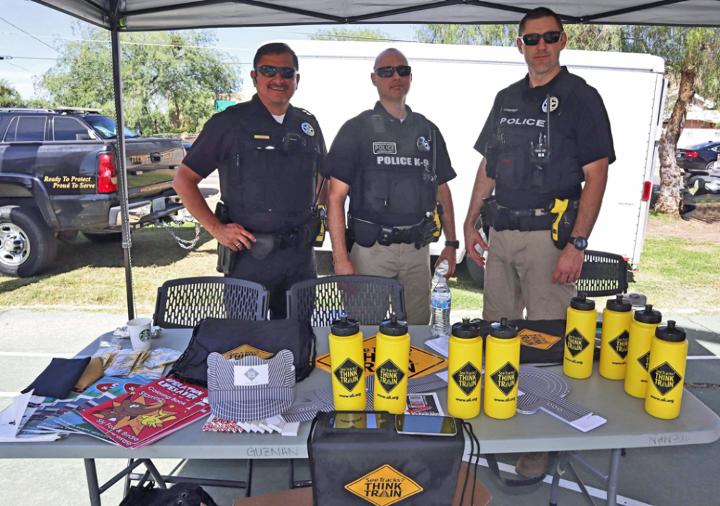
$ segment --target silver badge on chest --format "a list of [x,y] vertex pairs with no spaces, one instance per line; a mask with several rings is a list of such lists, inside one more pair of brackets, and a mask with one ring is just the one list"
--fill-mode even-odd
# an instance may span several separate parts
[[310,123],[306,122],[302,122],[301,127],[302,131],[307,135],[311,137],[315,135],[315,131],[313,127]]
[[430,143],[430,141],[423,136],[421,136],[417,139],[416,146],[417,144],[417,149],[422,152],[429,152],[431,148]]
[[550,112],[553,112],[558,108],[559,104],[559,98],[554,96],[549,96],[543,101],[542,108],[542,112],[547,113],[548,111],[548,102],[549,100]]

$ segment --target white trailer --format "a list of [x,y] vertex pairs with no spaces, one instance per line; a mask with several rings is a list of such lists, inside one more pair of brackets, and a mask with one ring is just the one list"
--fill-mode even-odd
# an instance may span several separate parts
[[[516,48],[384,42],[287,41],[299,56],[301,81],[292,103],[310,111],[318,118],[329,147],[336,133],[345,121],[374,105],[378,97],[369,77],[377,54],[391,45],[405,53],[413,70],[413,82],[407,100],[412,109],[423,114],[437,124],[446,141],[457,176],[450,184],[454,201],[456,228],[461,244],[458,254],[458,262],[465,256],[462,225],[467,210],[477,168],[481,159],[473,146],[499,90],[524,77],[527,66]],[[638,268],[646,229],[657,145],[661,130],[661,115],[665,85],[663,60],[659,57],[641,54],[564,50],[560,62],[597,89],[605,102],[611,123],[617,159],[610,167],[608,183],[601,212],[589,242],[589,248],[623,255],[633,268]],[[431,245],[431,254],[438,254],[444,241]],[[330,242],[328,237],[322,249],[330,250]]]

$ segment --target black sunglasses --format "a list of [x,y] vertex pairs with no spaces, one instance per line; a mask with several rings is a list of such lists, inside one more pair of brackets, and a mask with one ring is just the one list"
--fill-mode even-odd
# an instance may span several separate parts
[[278,72],[282,78],[286,79],[290,79],[296,76],[296,69],[289,67],[279,67],[271,65],[260,65],[255,69],[259,72],[264,76],[270,78],[275,77]]
[[557,43],[560,39],[563,32],[561,31],[549,31],[542,34],[537,33],[533,33],[525,34],[520,37],[524,44],[530,46],[534,46],[539,43],[541,38],[548,44],[552,44]]
[[400,65],[398,66],[386,66],[375,69],[375,74],[382,78],[389,78],[393,76],[396,71],[399,77],[405,77],[411,74],[411,67],[407,65]]

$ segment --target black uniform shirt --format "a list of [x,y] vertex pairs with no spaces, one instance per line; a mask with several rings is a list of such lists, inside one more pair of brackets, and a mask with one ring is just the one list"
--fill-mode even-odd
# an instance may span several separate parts
[[307,221],[315,193],[315,178],[319,162],[326,152],[323,135],[315,118],[308,112],[290,105],[281,124],[277,122],[256,95],[250,101],[238,104],[216,114],[208,120],[183,162],[200,176],[206,177],[217,168],[219,172],[222,198],[229,210],[231,221],[241,224],[253,232],[271,232],[286,231]]
[[[364,112],[346,122],[339,131],[323,164],[323,172],[342,181],[351,187],[351,211],[353,207],[354,193],[360,189],[363,179],[363,169],[377,166],[379,157],[386,158],[387,166],[399,163],[405,165],[408,160],[413,161],[410,155],[422,155],[428,160],[432,159],[431,151],[424,152],[419,148],[423,140],[434,136],[436,186],[452,180],[456,175],[450,160],[445,142],[436,125],[420,114],[414,112],[406,105],[407,114],[403,122],[388,113],[378,100],[373,110]],[[391,223],[387,223],[388,214],[371,213],[359,217],[386,225],[399,226],[412,225],[422,219],[423,214],[401,213],[390,219]],[[382,117],[382,125],[368,128],[369,115]],[[418,198],[406,194],[418,191],[407,185],[405,199]],[[382,132],[378,133],[378,127]]]
[[[600,159],[607,157],[610,163],[616,161],[609,119],[603,101],[596,89],[584,82],[573,88],[571,95],[565,100],[561,100],[562,118],[552,120],[566,122],[563,129],[569,132],[569,139],[574,143],[575,155],[578,164],[575,180],[584,181],[583,166]],[[559,80],[574,76],[568,72],[566,67],[562,67],[560,73],[547,84],[537,87],[531,88],[528,75],[522,80],[499,92],[496,96],[492,109],[476,142],[474,148],[487,158],[487,148],[492,142],[498,128],[503,105],[503,94],[516,87],[520,87],[524,101],[541,104],[545,96],[551,95],[558,87]],[[548,197],[561,196],[544,194],[543,189],[533,190],[520,190],[496,185],[495,194],[500,204],[515,208],[529,208],[542,207],[548,203]],[[578,197],[580,190],[579,184],[573,192],[577,195],[563,195]],[[543,114],[538,108],[537,117],[544,118]],[[512,117],[512,111],[503,113]]]

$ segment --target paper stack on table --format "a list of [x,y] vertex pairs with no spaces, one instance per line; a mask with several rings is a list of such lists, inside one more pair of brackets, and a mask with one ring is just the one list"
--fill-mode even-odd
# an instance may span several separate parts
[[137,388],[133,393],[129,393],[82,411],[81,416],[115,443],[127,448],[137,448],[147,445],[204,417],[210,413],[206,389],[192,385],[171,377],[164,377]]
[[[29,416],[24,416],[28,408],[28,405],[35,405],[41,398],[35,398],[35,402],[32,402],[32,390],[30,392],[17,396],[9,406],[0,413],[0,442],[24,442],[53,441],[59,438],[60,434],[20,435],[19,433]],[[31,409],[33,413],[36,408],[33,406]]]
[[264,434],[267,433],[277,433],[283,436],[297,436],[300,422],[288,422],[281,416],[276,416],[260,421],[243,422],[223,419],[211,415],[204,425],[202,430],[207,432],[254,433]]

